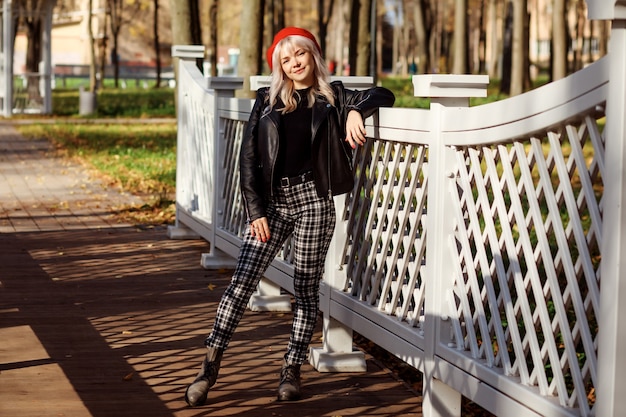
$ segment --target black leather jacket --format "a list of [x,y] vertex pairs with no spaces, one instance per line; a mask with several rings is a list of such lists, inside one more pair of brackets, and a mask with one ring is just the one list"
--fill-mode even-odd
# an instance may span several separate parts
[[[352,189],[354,181],[351,163],[353,150],[345,140],[347,115],[350,110],[358,110],[365,120],[380,107],[391,107],[396,99],[391,91],[381,87],[377,87],[360,91],[345,89],[341,82],[333,82],[331,85],[335,93],[335,106],[331,105],[324,97],[318,97],[312,109],[312,135],[313,175],[318,197],[331,196],[346,193]],[[278,156],[280,113],[274,109],[269,110],[269,88],[262,88],[257,91],[257,97],[242,139],[240,158],[240,183],[249,222],[266,216],[265,207],[273,192],[275,163]],[[283,104],[279,103],[276,107],[280,108]]]

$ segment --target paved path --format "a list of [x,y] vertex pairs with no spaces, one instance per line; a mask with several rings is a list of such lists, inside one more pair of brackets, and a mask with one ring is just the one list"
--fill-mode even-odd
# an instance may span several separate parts
[[[203,352],[202,344],[222,292],[229,280],[229,270],[209,271],[200,268],[201,254],[209,249],[203,240],[168,240],[165,228],[142,228],[118,222],[114,213],[140,200],[105,187],[91,178],[86,168],[52,157],[48,141],[26,141],[7,123],[0,124],[0,417],[56,417],[279,416],[421,416],[421,399],[370,356],[366,354],[368,371],[362,374],[337,373],[320,374],[307,365],[303,367],[303,401],[282,404],[275,399],[279,368],[290,328],[291,314],[247,312],[224,358],[221,375],[205,407],[189,409],[183,401],[184,389],[196,374]],[[313,342],[319,345],[321,334],[318,328]]]

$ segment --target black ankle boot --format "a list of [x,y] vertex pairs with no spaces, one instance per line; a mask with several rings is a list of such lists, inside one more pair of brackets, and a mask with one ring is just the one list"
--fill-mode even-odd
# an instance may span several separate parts
[[301,384],[300,377],[300,364],[287,364],[285,361],[281,370],[280,379],[278,390],[278,401],[291,401],[300,399],[300,388]]
[[223,353],[223,349],[220,349],[208,347],[208,350],[203,362],[200,370],[194,382],[188,386],[185,395],[185,400],[189,406],[196,406],[203,405],[206,401],[209,389],[215,384],[218,374]]

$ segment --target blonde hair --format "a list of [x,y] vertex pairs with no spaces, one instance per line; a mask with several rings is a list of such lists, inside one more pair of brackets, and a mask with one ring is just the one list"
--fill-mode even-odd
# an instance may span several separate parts
[[289,47],[293,49],[301,48],[308,52],[312,55],[314,62],[314,80],[313,85],[308,94],[308,107],[312,107],[318,94],[325,97],[328,102],[333,105],[335,104],[334,93],[330,83],[330,73],[323,58],[315,43],[311,40],[302,36],[293,35],[287,37],[279,42],[275,48],[272,57],[272,67],[271,82],[269,90],[269,104],[272,109],[278,102],[279,97],[285,107],[278,109],[281,113],[288,113],[296,109],[298,102],[294,96],[295,90],[293,81],[288,78],[282,69],[282,65],[280,65],[280,53],[283,47]]

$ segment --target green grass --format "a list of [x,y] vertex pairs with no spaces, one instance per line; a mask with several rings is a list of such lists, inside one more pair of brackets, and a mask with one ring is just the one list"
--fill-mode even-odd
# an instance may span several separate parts
[[147,202],[142,208],[129,208],[128,212],[140,223],[172,223],[174,218],[174,204],[176,173],[176,123],[156,124],[92,124],[58,123],[56,124],[38,124],[22,125],[17,128],[26,138],[46,138],[54,144],[62,155],[76,159],[96,169],[103,180],[111,186],[145,197]]

